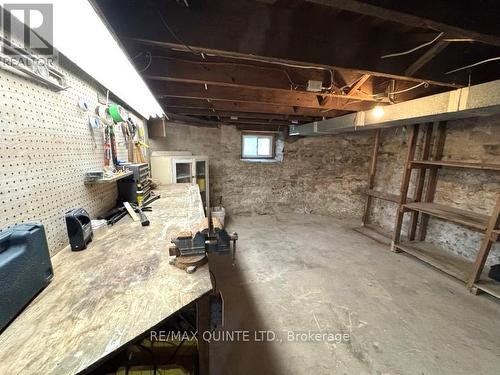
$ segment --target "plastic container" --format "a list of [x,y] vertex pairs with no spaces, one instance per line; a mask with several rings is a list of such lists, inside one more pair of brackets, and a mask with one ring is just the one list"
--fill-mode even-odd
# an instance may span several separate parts
[[103,237],[106,235],[108,228],[107,221],[105,220],[91,220],[91,222],[93,234],[94,239],[98,239]]
[[225,213],[225,208],[221,206],[215,206],[217,207],[212,207],[211,210],[212,218],[217,218],[220,222],[223,227],[224,227]]

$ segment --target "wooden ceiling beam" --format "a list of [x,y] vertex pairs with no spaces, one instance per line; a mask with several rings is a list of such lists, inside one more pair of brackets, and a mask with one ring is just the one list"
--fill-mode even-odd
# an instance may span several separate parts
[[[244,61],[258,61],[271,64],[275,64],[278,68],[282,64],[301,65],[303,66],[318,67],[326,69],[330,69],[343,75],[344,72],[350,75],[369,74],[374,77],[378,77],[418,83],[426,82],[431,85],[448,88],[457,88],[461,86],[454,83],[450,83],[401,75],[378,72],[360,69],[348,69],[333,65],[317,64],[301,61],[248,54],[230,51],[193,46],[188,48],[184,45],[175,43],[142,38],[129,38],[123,38],[129,43],[134,42],[145,46],[156,47],[174,51],[192,53],[192,51],[209,56],[215,56]],[[144,73],[147,77],[148,72]]]
[[215,112],[210,109],[190,108],[186,108],[173,107],[169,108],[169,113],[175,113],[179,114],[196,116],[207,117],[211,117],[215,116],[222,117],[233,117],[249,119],[262,119],[273,120],[296,121],[300,121],[309,122],[322,119],[322,117],[320,116],[313,117],[309,116],[301,116],[259,113],[240,112],[232,111],[220,111]]
[[170,121],[186,124],[198,126],[203,127],[218,127],[219,123],[218,121],[208,120],[206,120],[191,116],[177,114],[175,113],[166,113],[167,119]]
[[239,123],[254,124],[258,125],[269,124],[274,125],[272,124],[279,125],[292,125],[303,124],[308,123],[305,121],[300,121],[296,122],[284,121],[269,120],[263,119],[252,119],[238,118],[238,120],[231,119],[229,118],[224,118],[222,117],[218,120],[227,123]]
[[406,69],[405,75],[412,76],[419,71],[422,67],[428,63],[446,48],[450,43],[446,41],[441,40],[436,43],[429,49],[425,53]]
[[[357,102],[350,105],[347,98],[332,98],[314,93],[287,90],[287,91],[238,87],[230,87],[199,84],[171,82],[167,84],[156,81],[151,81],[150,87],[158,99],[169,98],[194,99],[204,99],[234,102],[253,103],[259,103],[271,105],[282,105],[318,109],[332,109],[357,111],[367,109],[367,103],[363,103]],[[318,96],[330,99],[326,103],[318,100]],[[354,100],[360,100],[358,96],[354,95],[349,95]]]
[[489,35],[473,31],[435,21],[410,14],[355,0],[306,0],[306,1],[364,15],[402,24],[413,27],[424,28],[435,30],[439,32],[445,32],[449,37],[464,38],[470,38],[482,43],[494,46],[500,47],[500,37],[495,35]]
[[[186,60],[178,61],[167,58],[154,57],[149,67],[143,74],[144,78],[153,81],[152,88],[156,87],[154,81],[159,81],[192,84],[214,86],[237,89],[255,89],[272,91],[263,101],[270,101],[271,97],[283,96],[296,101],[308,102],[310,107],[313,102],[317,105],[316,95],[321,94],[322,96],[346,100],[377,101],[372,97],[358,92],[348,95],[340,92],[336,93],[324,92],[319,93],[296,89],[297,85],[305,86],[306,80],[299,82],[295,82],[289,69],[255,65],[250,65],[215,62],[192,61]],[[316,74],[309,73],[310,79],[322,80],[324,85],[329,85],[331,82],[326,82]],[[237,95],[248,98],[253,95],[249,90]],[[168,93],[157,92],[156,95],[168,95]],[[383,98],[378,101],[389,101]],[[325,71],[320,73],[324,75]]]
[[214,100],[206,101],[208,100],[189,99],[167,98],[159,101],[167,112],[174,108],[182,108],[212,110],[214,110],[215,115],[219,111],[246,112],[255,113],[288,115],[314,117],[333,117],[350,112],[351,111],[323,110],[318,110],[293,106],[275,105],[222,101]]
[[236,126],[237,129],[241,131],[277,131],[275,132],[281,131],[287,134],[288,130],[287,131],[288,126],[286,125],[262,125],[240,124],[226,124],[224,125],[229,125]]

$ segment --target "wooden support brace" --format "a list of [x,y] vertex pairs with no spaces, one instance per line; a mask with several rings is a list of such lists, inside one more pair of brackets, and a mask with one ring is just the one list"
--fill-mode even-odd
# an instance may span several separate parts
[[[380,145],[380,136],[381,130],[377,129],[375,134],[374,147],[372,153],[368,178],[368,185],[367,189],[372,190],[374,186],[376,170],[377,160],[377,156]],[[368,223],[370,207],[373,199],[372,195],[367,195],[364,211],[362,219],[362,225],[364,226]]]
[[[437,136],[435,147],[433,160],[438,161],[442,159],[444,147],[446,136],[446,121],[439,122],[436,138]],[[430,171],[424,199],[425,202],[432,203],[434,199],[437,183],[438,172],[438,168],[435,168]],[[425,241],[427,230],[429,218],[429,214],[422,214],[418,237],[418,241]]]
[[480,278],[490,251],[493,244],[493,238],[494,230],[498,229],[500,222],[500,195],[498,195],[496,205],[493,212],[489,222],[487,230],[484,237],[479,251],[474,264],[470,279],[467,284],[468,288],[472,288],[475,282],[477,282]]
[[398,208],[391,247],[391,251],[398,252],[396,245],[400,242],[401,230],[404,215],[403,206],[406,203],[408,190],[411,177],[411,162],[414,158],[418,135],[419,129],[419,125],[417,124],[409,127],[408,140],[408,147],[405,165],[401,182],[400,195],[398,204]]
[[[421,160],[428,160],[430,153],[431,147],[431,143],[433,131],[433,123],[428,123],[425,128],[423,144],[422,153],[420,157]],[[417,172],[417,183],[414,195],[414,202],[420,202],[422,198],[423,190],[425,181],[426,173],[426,169],[419,169]],[[408,239],[411,241],[415,239],[419,213],[416,210],[411,212],[410,224],[408,234]]]

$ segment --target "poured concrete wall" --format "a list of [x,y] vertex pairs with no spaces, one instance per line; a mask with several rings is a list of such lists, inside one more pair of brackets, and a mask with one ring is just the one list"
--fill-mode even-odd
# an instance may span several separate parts
[[[257,164],[240,161],[241,146],[240,133],[235,127],[204,128],[168,123],[166,138],[151,139],[151,150],[181,150],[210,156],[211,198],[214,204],[221,195],[228,215],[245,214],[271,214],[281,212],[293,212],[340,216],[361,216],[365,199],[363,192],[366,186],[368,167],[374,138],[373,132],[303,138],[293,142],[285,142],[284,162],[271,164]],[[439,173],[439,181],[436,194],[436,202],[488,214],[493,208],[497,194],[500,190],[500,172],[453,169],[442,169]],[[449,121],[444,157],[448,159],[493,162],[500,163],[500,116]],[[407,149],[405,128],[383,129],[375,187],[379,190],[399,194],[401,176]],[[428,240],[473,260],[482,236],[465,228],[436,219],[430,219]],[[395,219],[396,204],[375,200],[370,219],[373,223],[392,231]],[[488,264],[500,262],[500,250],[496,247],[489,259]]]

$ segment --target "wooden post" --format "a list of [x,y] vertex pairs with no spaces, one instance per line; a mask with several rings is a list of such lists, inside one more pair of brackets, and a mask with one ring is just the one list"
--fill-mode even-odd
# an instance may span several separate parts
[[[433,123],[427,123],[425,129],[423,145],[422,154],[420,158],[422,160],[428,160],[431,148],[431,143],[433,131]],[[426,168],[420,168],[417,172],[417,182],[414,197],[414,202],[420,202],[422,198],[423,191],[425,180],[426,172]],[[411,212],[410,224],[408,234],[408,239],[412,242],[415,238],[419,214],[416,210]]]
[[475,261],[471,275],[469,280],[467,284],[468,288],[472,288],[475,282],[479,280],[491,248],[493,243],[493,230],[497,229],[500,224],[500,194],[497,198],[496,205],[491,217],[484,237],[479,251]]
[[[446,121],[441,121],[438,126],[437,135],[436,134],[437,141],[435,147],[433,160],[438,161],[442,159],[444,147],[446,136]],[[435,191],[436,191],[438,172],[438,168],[434,168],[430,170],[424,201],[430,203],[434,201]],[[425,241],[427,230],[429,218],[429,214],[422,214],[418,237],[419,241]]]
[[[380,136],[381,130],[377,128],[375,135],[374,146],[371,159],[370,164],[368,179],[368,184],[367,189],[372,190],[374,186],[376,170],[377,161],[377,157],[380,144]],[[364,211],[362,218],[362,225],[364,226],[368,223],[370,207],[372,202],[372,198],[371,194],[367,194],[367,196]]]
[[411,162],[414,158],[419,129],[419,125],[417,124],[409,127],[408,142],[408,147],[405,165],[401,182],[400,194],[399,198],[398,207],[391,248],[392,251],[399,252],[395,245],[399,243],[400,239],[402,223],[403,223],[404,210],[403,205],[406,203],[408,190],[411,177]]

